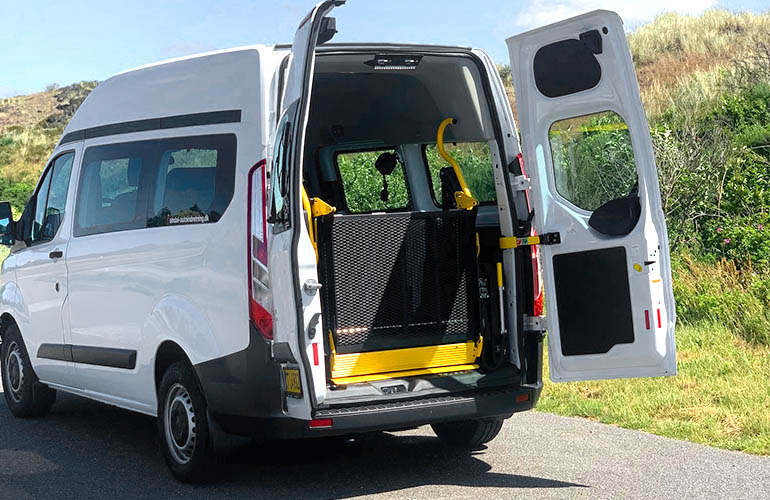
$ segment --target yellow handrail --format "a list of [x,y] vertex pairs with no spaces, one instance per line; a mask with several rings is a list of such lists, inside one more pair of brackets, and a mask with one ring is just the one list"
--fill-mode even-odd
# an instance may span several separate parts
[[445,130],[448,125],[457,123],[456,119],[450,117],[443,120],[438,128],[437,137],[437,148],[440,156],[450,164],[454,171],[460,185],[461,190],[454,193],[457,207],[465,209],[471,209],[479,204],[473,196],[465,181],[464,177],[458,164],[446,151],[444,147],[443,135]]

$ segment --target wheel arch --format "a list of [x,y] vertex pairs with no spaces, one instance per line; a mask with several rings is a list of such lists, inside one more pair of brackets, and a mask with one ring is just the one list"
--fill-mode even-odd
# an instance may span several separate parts
[[192,370],[196,377],[197,384],[201,387],[195,368],[186,352],[179,344],[172,340],[164,340],[158,347],[154,361],[154,382],[155,392],[157,393],[164,373],[173,363],[181,361],[187,364]]
[[0,314],[0,343],[4,337],[6,332],[9,327],[15,325],[18,327],[16,320],[13,315],[8,312]]

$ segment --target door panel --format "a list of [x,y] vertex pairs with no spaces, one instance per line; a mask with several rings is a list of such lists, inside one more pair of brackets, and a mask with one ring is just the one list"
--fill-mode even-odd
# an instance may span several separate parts
[[304,140],[309,110],[316,45],[323,18],[336,6],[344,4],[345,0],[330,0],[318,4],[302,21],[293,42],[282,105],[283,114],[273,141],[274,153],[271,162],[271,178],[272,182],[270,239],[268,247],[268,258],[273,297],[274,341],[288,344],[301,372],[303,398],[288,398],[287,405],[289,415],[302,418],[310,418],[312,403],[323,401],[326,391],[326,373],[324,357],[317,354],[323,351],[323,340],[315,331],[325,332],[323,326],[309,328],[311,322],[320,318],[320,294],[314,289],[306,289],[303,285],[310,280],[317,280],[316,256],[306,230],[300,194],[302,174]]
[[70,181],[71,173],[75,160],[79,158],[79,146],[76,151],[65,152],[53,160],[43,176],[29,207],[35,213],[30,213],[27,234],[28,246],[14,252],[17,283],[24,301],[26,318],[19,318],[19,325],[29,354],[38,377],[43,381],[65,385],[75,385],[74,367],[61,353],[66,340],[62,320],[62,309],[68,294],[67,269],[65,259],[70,231],[70,223],[62,224],[66,219],[67,210],[71,210]]
[[547,313],[549,357],[552,380],[558,381],[647,376],[676,374],[674,334],[675,315],[666,227],[661,207],[656,169],[648,127],[622,22],[614,12],[596,11],[509,38],[508,42],[525,160],[531,165],[534,225],[539,234],[559,232],[561,243],[541,247]]

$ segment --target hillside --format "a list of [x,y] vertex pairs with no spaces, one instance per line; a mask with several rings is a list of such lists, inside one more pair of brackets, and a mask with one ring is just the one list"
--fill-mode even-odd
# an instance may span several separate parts
[[30,194],[43,166],[67,123],[91,90],[96,86],[97,82],[82,82],[30,95],[0,99],[0,197],[11,200],[17,209],[21,208]]

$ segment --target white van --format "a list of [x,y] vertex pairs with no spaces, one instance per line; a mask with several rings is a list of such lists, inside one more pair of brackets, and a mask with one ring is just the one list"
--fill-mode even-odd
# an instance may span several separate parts
[[8,406],[19,417],[39,416],[49,410],[60,390],[157,417],[164,454],[173,473],[182,480],[200,480],[212,455],[226,449],[232,437],[285,438],[339,435],[431,424],[439,438],[456,446],[477,447],[495,437],[506,417],[535,406],[542,388],[542,343],[547,329],[551,378],[561,381],[671,375],[675,373],[674,309],[667,237],[651,143],[622,21],[614,12],[597,11],[507,39],[521,130],[521,142],[496,64],[481,50],[459,47],[382,44],[327,44],[336,30],[329,12],[344,0],[321,2],[301,23],[292,45],[252,46],[168,61],[119,74],[96,86],[67,126],[20,220],[14,222],[8,202],[0,205],[0,234],[12,251],[3,263],[0,299],[3,389]]

